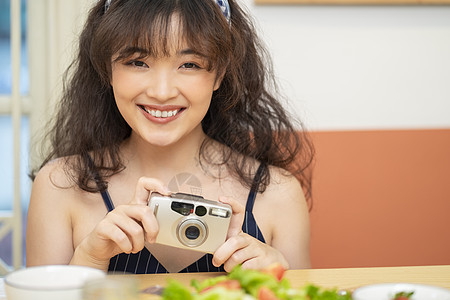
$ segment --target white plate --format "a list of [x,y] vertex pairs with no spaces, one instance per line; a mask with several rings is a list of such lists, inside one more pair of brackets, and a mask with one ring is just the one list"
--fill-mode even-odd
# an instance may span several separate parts
[[358,288],[354,291],[352,295],[354,300],[391,300],[396,293],[401,292],[410,292],[414,291],[414,293],[410,300],[450,300],[450,290],[444,288],[428,285],[419,284],[401,283],[388,283],[384,284],[376,284],[364,286]]

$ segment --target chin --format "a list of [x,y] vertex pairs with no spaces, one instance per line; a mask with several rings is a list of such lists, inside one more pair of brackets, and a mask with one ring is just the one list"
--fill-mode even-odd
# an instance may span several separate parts
[[177,139],[171,139],[170,136],[166,136],[168,135],[164,136],[160,136],[156,137],[154,136],[147,138],[145,138],[146,142],[151,145],[157,147],[167,147],[172,145],[176,143],[177,141]]

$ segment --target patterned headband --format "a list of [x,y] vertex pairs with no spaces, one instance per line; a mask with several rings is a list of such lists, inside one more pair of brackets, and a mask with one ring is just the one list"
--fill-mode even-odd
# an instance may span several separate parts
[[[231,17],[230,7],[229,4],[228,0],[214,0],[214,1],[219,7],[221,11],[225,17],[228,23],[230,23]],[[111,4],[112,0],[106,0],[105,5],[105,13],[109,8]]]

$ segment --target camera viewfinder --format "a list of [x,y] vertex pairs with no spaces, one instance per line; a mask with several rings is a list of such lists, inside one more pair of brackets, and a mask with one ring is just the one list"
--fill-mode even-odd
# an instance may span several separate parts
[[193,212],[194,208],[194,205],[192,204],[180,202],[173,201],[171,204],[171,209],[176,212],[184,216],[188,216],[189,215]]
[[211,208],[210,213],[210,215],[215,216],[226,218],[228,217],[228,211],[223,209],[217,208]]

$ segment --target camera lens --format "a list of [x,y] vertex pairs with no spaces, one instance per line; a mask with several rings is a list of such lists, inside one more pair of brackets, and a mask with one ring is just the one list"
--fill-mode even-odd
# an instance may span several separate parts
[[195,210],[195,214],[198,216],[203,216],[207,213],[207,209],[203,206],[197,206]]
[[176,230],[176,234],[178,239],[184,246],[191,247],[198,247],[204,243],[208,235],[208,228],[205,223],[202,222],[199,218],[193,217],[188,217],[181,221],[178,225]]
[[199,237],[200,233],[200,231],[198,227],[194,226],[188,226],[185,231],[185,235],[188,239],[193,240],[197,239]]

